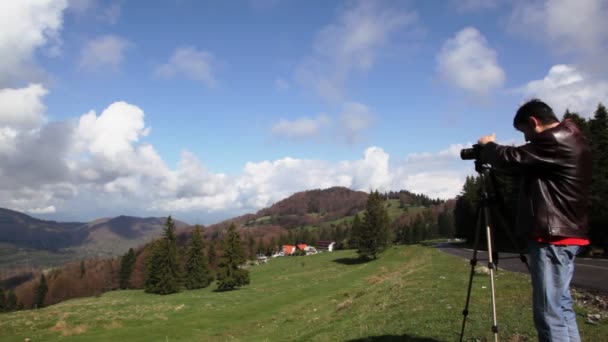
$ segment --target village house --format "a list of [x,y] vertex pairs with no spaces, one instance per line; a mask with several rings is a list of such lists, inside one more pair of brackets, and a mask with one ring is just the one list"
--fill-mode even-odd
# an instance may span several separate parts
[[335,246],[335,242],[333,241],[326,240],[322,240],[317,242],[317,249],[320,251],[324,251],[331,252],[334,250]]

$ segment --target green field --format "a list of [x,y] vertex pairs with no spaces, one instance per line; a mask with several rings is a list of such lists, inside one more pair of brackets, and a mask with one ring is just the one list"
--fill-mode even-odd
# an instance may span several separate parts
[[[214,287],[164,296],[150,295],[137,290],[109,292],[100,297],[72,300],[40,310],[0,314],[0,341],[23,341],[26,337],[34,341],[337,341],[361,340],[380,341],[400,340],[423,341],[455,341],[459,337],[469,269],[468,262],[461,258],[446,255],[432,247],[412,246],[391,247],[378,260],[357,264],[354,251],[341,251],[302,257],[287,257],[271,259],[268,264],[251,268],[251,285],[233,292],[213,292]],[[497,290],[497,307],[501,341],[534,341],[535,337],[532,321],[529,281],[526,275],[502,271],[496,276]],[[489,276],[479,275],[475,277],[466,341],[484,341],[492,339]],[[602,341],[608,334],[608,323],[588,325],[583,322],[584,308],[578,308],[581,317],[579,323],[584,341]]]

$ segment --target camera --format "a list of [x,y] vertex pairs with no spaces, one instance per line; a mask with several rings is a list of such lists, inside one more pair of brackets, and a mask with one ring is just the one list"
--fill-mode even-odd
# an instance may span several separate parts
[[474,144],[471,148],[467,148],[461,149],[460,154],[461,159],[464,160],[478,160],[480,157],[482,147],[478,144]]

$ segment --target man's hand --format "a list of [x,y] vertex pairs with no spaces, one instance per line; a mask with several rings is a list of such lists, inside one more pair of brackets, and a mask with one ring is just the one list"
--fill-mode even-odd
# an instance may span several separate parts
[[482,146],[490,142],[495,142],[496,138],[496,134],[494,133],[490,134],[492,135],[481,136],[483,137],[479,138],[478,143]]

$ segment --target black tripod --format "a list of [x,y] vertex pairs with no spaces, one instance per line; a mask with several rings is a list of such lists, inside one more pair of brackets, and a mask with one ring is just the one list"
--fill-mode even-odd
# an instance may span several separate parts
[[498,327],[496,311],[496,296],[494,280],[494,273],[497,269],[498,259],[498,252],[494,249],[493,230],[491,220],[491,210],[493,206],[500,210],[496,216],[500,221],[500,225],[506,233],[514,247],[519,253],[520,260],[529,268],[526,257],[521,250],[517,246],[516,240],[510,230],[506,228],[504,217],[504,205],[502,202],[502,197],[498,192],[495,175],[490,167],[482,164],[479,160],[475,160],[475,169],[479,173],[481,184],[480,195],[480,199],[477,210],[477,224],[475,234],[474,246],[472,259],[470,260],[471,270],[470,274],[465,307],[463,311],[463,319],[461,332],[459,341],[463,340],[464,333],[467,319],[474,273],[478,261],[477,257],[479,238],[481,231],[481,226],[485,225],[486,238],[487,242],[488,262],[487,266],[490,273],[491,297],[492,306],[493,322],[491,329],[494,335],[494,341],[498,341]]

